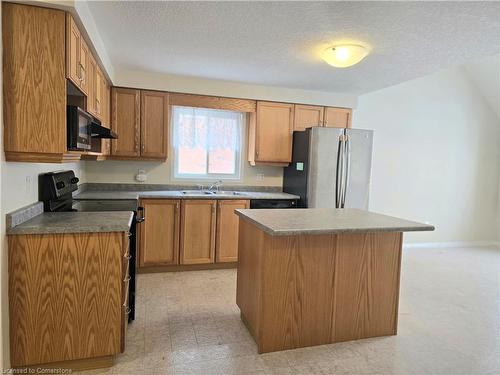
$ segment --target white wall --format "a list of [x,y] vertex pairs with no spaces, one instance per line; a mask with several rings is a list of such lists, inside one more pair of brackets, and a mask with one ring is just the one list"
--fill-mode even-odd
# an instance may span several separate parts
[[353,127],[375,129],[371,198],[371,210],[396,216],[430,223],[436,226],[436,231],[404,235],[408,242],[475,241],[493,240],[497,239],[498,227],[499,133],[500,121],[461,68],[447,70],[381,90],[363,95],[358,98],[358,107],[353,116]]

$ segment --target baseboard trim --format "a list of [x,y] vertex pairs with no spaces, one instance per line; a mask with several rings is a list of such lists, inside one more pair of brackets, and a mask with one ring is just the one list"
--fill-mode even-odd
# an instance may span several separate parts
[[404,243],[402,247],[408,249],[419,248],[450,248],[473,247],[500,247],[500,242],[492,240],[490,241],[462,241],[440,242],[433,242],[411,243]]

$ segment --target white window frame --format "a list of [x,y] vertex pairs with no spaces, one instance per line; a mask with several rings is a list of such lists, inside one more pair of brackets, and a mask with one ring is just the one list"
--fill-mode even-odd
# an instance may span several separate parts
[[[243,157],[245,141],[244,136],[246,133],[246,113],[242,112],[227,110],[223,110],[201,107],[179,106],[172,105],[171,110],[171,117],[170,121],[171,127],[170,135],[172,140],[171,144],[173,149],[173,155],[171,169],[173,172],[172,180],[181,181],[206,180],[208,181],[213,180],[222,180],[241,181],[243,178]],[[217,174],[213,173],[201,174],[185,174],[179,173],[177,161],[178,159],[178,151],[175,126],[173,121],[174,111],[174,107],[181,107],[208,110],[214,110],[240,113],[241,117],[241,125],[239,131],[239,149],[236,155],[235,166],[236,170],[234,174]]]

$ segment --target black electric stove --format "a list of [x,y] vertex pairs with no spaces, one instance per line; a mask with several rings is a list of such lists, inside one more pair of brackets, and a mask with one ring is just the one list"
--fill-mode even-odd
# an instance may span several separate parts
[[73,170],[46,173],[39,176],[39,198],[44,204],[44,211],[49,212],[66,212],[70,211],[83,212],[130,211],[134,212],[133,218],[130,230],[130,264],[129,271],[130,275],[129,290],[129,322],[135,319],[136,266],[136,224],[144,221],[144,217],[138,217],[137,212],[142,210],[137,205],[137,200],[75,200],[72,195],[74,191],[78,191],[78,184],[79,180],[75,175]]

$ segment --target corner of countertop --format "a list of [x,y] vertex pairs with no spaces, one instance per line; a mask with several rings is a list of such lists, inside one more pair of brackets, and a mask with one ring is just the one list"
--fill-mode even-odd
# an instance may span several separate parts
[[33,203],[6,214],[6,230],[7,232],[16,226],[21,224],[43,213],[44,211],[43,202],[40,201]]

